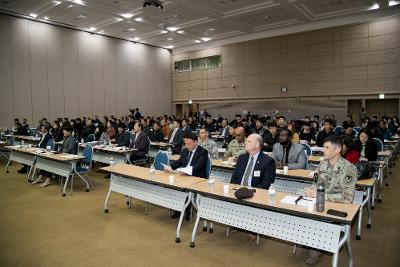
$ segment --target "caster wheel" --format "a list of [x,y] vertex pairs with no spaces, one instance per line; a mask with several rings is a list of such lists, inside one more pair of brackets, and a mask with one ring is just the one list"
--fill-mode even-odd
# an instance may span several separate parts
[[210,228],[209,231],[209,233],[213,233],[213,228]]
[[356,236],[356,240],[361,240],[361,236],[357,235]]
[[380,203],[383,201],[380,199],[376,200]]
[[28,180],[29,184],[30,183],[34,182],[32,180]]
[[65,197],[67,195],[64,193],[63,192],[62,197]]
[[110,210],[106,209],[105,208],[104,213],[108,213],[109,211]]
[[195,247],[195,243],[193,242],[191,242],[190,245],[191,248],[194,248]]
[[207,232],[207,227],[203,227],[203,232]]
[[367,228],[370,229],[371,228],[371,224],[367,224]]
[[178,236],[175,240],[176,243],[180,243],[180,241],[181,241],[179,237]]
[[387,183],[385,183],[385,186],[389,186],[389,184]]
[[9,173],[9,171],[6,171],[6,173]]
[[373,206],[372,205],[371,210],[374,210],[375,207]]
[[87,189],[86,188],[86,192],[89,192],[91,190]]
[[392,171],[390,171],[391,176],[392,175]]
[[129,206],[129,201],[128,202],[127,200],[126,205]]

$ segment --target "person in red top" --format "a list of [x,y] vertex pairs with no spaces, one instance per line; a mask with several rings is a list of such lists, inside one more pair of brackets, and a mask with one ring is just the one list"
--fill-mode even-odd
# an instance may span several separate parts
[[352,136],[344,136],[342,139],[343,142],[342,157],[349,161],[349,162],[353,164],[359,161],[360,156],[360,152],[358,147],[357,145],[351,137]]

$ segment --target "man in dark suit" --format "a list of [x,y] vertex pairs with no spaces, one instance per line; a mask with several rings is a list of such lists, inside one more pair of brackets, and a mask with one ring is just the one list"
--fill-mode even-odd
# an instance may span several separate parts
[[[208,153],[205,149],[198,145],[197,135],[193,133],[187,133],[184,137],[184,141],[185,147],[182,151],[179,159],[171,164],[171,169],[176,170],[177,168],[181,168],[191,166],[190,170],[188,174],[182,173],[180,174],[186,175],[190,175],[199,177],[204,178],[208,178],[206,167],[207,162],[208,158]],[[189,213],[191,206],[189,205],[186,209],[186,220],[190,220],[190,215]],[[170,216],[173,218],[178,218],[181,213],[176,211]],[[164,169],[165,171],[170,172],[172,171],[169,169]]]
[[192,131],[191,127],[189,126],[187,121],[188,120],[184,119],[182,121],[182,130],[184,131],[184,135],[188,134],[186,133],[191,133]]
[[168,139],[168,143],[172,145],[172,147],[171,149],[173,154],[180,154],[182,149],[184,133],[181,127],[181,120],[177,119],[174,119],[173,124],[174,130],[169,132]]
[[221,124],[221,128],[219,129],[219,133],[220,135],[225,137],[229,136],[229,127],[226,119],[225,119],[223,120],[222,120]]
[[231,178],[231,183],[235,184],[239,184],[244,186],[255,187],[259,188],[268,189],[271,184],[274,183],[276,171],[275,162],[272,158],[261,152],[263,145],[263,140],[261,136],[257,134],[252,134],[247,138],[246,143],[246,153],[239,156],[236,166],[235,170]]
[[134,124],[133,133],[131,136],[131,141],[129,147],[134,149],[138,149],[132,153],[130,157],[130,161],[133,163],[135,161],[140,160],[145,158],[148,153],[150,141],[146,134],[142,131],[143,129],[143,125],[138,121]]
[[164,140],[164,135],[161,129],[161,127],[160,122],[156,121],[155,123],[154,121],[153,127],[149,132],[149,137],[152,142],[163,142]]

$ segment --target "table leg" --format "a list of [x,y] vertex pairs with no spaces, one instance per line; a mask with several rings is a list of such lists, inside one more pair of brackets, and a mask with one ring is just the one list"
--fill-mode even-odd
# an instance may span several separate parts
[[176,243],[180,243],[180,232],[183,220],[183,219],[185,216],[185,211],[188,206],[192,201],[193,193],[191,192],[188,193],[187,201],[186,201],[182,210],[180,216],[176,232],[176,237],[175,241]]
[[[195,238],[196,234],[200,219],[200,214],[199,210],[198,210],[195,223],[192,233],[190,247],[193,248],[195,247]],[[199,203],[199,195],[197,195],[197,207],[200,208]]]

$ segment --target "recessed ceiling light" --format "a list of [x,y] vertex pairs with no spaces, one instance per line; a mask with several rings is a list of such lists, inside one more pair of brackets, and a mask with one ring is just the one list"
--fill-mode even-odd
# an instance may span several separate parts
[[400,1],[389,1],[389,6],[394,6],[400,4]]
[[118,22],[122,21],[124,19],[120,18],[116,18],[115,20]]
[[48,17],[44,17],[44,20],[48,20],[50,18]]
[[169,41],[173,40],[173,38],[167,38],[168,42]]
[[178,34],[184,34],[184,31],[182,30],[177,31]]
[[143,18],[139,17],[140,18],[135,18],[135,21],[142,22],[143,20]]
[[172,45],[167,46],[168,49],[173,49],[175,47]]
[[53,3],[57,5],[61,4],[61,1],[53,1]]
[[167,27],[166,29],[169,31],[173,32],[179,30],[175,27]]
[[202,38],[200,39],[206,42],[212,39],[210,38]]
[[104,32],[104,30],[101,30],[97,33],[103,34]]
[[29,16],[33,18],[35,18],[39,15],[32,13],[31,13]]
[[169,31],[163,30],[160,32],[164,34],[168,32]]
[[123,13],[125,14],[121,14],[121,16],[127,19],[129,19],[135,15],[128,13]]
[[86,5],[84,1],[80,0],[70,0],[68,1],[73,2],[80,5]]
[[68,5],[68,8],[71,8],[75,6],[71,4],[72,5]]
[[369,10],[372,10],[379,9],[379,5],[376,3],[370,7]]
[[195,43],[201,43],[201,41],[199,40],[195,40]]
[[210,28],[209,31],[214,31],[215,29],[214,28]]
[[128,31],[135,31],[137,29],[133,28],[129,28]]
[[90,27],[89,30],[91,31],[95,31],[96,29],[96,27]]
[[135,41],[139,41],[141,39],[139,37],[135,37],[134,40]]

